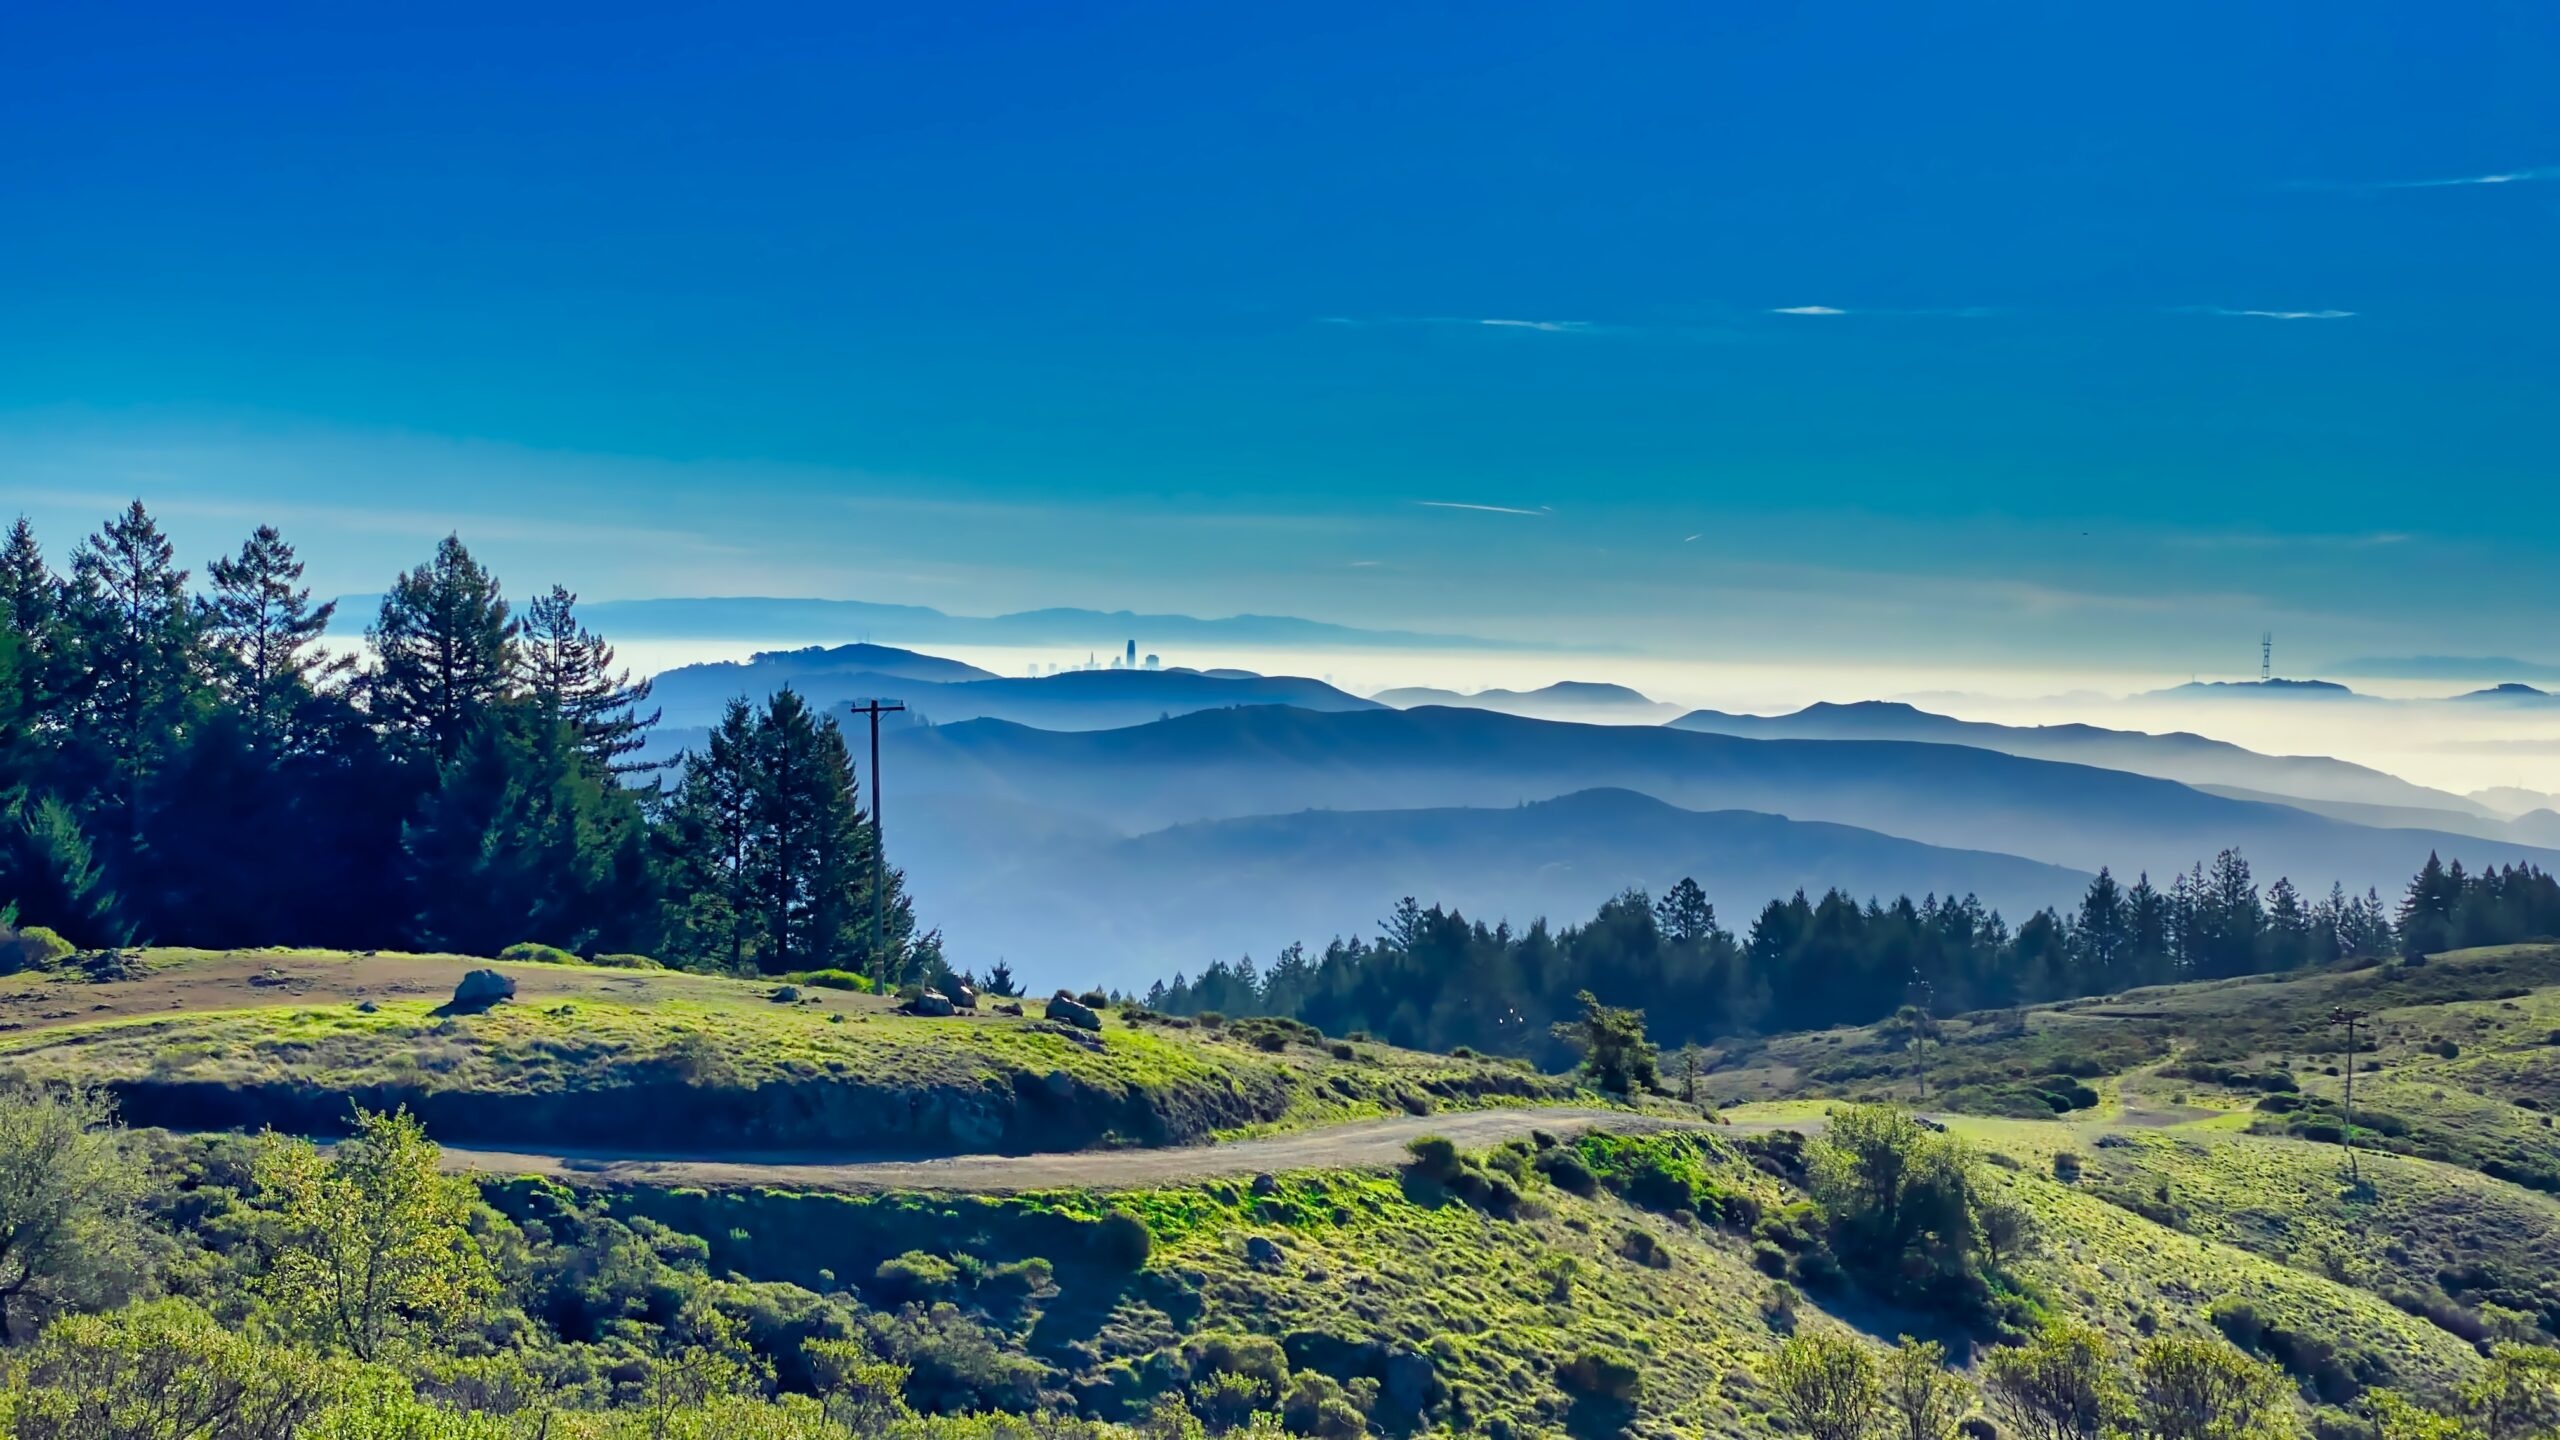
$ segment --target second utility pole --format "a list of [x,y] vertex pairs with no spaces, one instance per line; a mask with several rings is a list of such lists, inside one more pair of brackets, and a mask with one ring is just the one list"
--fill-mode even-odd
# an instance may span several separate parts
[[867,715],[869,720],[872,841],[872,934],[871,959],[874,967],[884,969],[877,978],[885,980],[885,929],[884,844],[881,823],[882,806],[880,764],[880,721],[883,713],[902,712],[907,708],[901,703],[875,700],[848,707],[852,713]]

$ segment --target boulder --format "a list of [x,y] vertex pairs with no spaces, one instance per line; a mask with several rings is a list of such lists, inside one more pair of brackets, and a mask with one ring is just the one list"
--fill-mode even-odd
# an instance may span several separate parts
[[451,1002],[451,1008],[458,1010],[484,1009],[501,1001],[511,999],[516,993],[516,983],[512,978],[494,970],[480,969],[468,972],[456,987]]
[[1065,991],[1060,989],[1045,1005],[1047,1017],[1082,1029],[1097,1031],[1102,1028],[1100,1016],[1094,1009],[1084,1004]]
[[1267,1269],[1275,1268],[1282,1262],[1283,1252],[1276,1242],[1266,1236],[1256,1235],[1248,1238],[1245,1243],[1245,1255],[1248,1262],[1258,1268]]
[[969,985],[956,983],[948,991],[948,999],[956,1008],[966,1010],[975,1010],[979,1002],[979,993]]
[[1014,1017],[1021,1017],[1025,1014],[1022,1007],[1019,1003],[1008,1001],[997,1003],[994,1009],[998,1014]]
[[955,1013],[954,1002],[938,991],[927,988],[906,1006],[908,1013],[928,1017],[949,1017]]

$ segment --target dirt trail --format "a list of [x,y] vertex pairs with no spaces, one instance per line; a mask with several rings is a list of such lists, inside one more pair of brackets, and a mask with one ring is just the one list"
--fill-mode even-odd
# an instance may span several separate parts
[[1005,1156],[981,1154],[930,1159],[832,1162],[811,1158],[644,1158],[445,1147],[447,1165],[474,1171],[545,1175],[574,1181],[729,1188],[756,1186],[829,1191],[921,1190],[1002,1193],[1068,1188],[1133,1188],[1209,1178],[1320,1168],[1374,1168],[1402,1162],[1408,1141],[1435,1133],[1473,1150],[1542,1130],[1564,1137],[1602,1126],[1623,1132],[1705,1127],[1698,1122],[1605,1109],[1519,1107],[1378,1119],[1217,1145]]

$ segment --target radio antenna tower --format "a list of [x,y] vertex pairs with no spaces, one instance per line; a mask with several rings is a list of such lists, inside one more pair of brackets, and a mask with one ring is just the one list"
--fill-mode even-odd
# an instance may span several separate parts
[[2272,632],[2262,632],[2261,651],[2261,684],[2271,679]]

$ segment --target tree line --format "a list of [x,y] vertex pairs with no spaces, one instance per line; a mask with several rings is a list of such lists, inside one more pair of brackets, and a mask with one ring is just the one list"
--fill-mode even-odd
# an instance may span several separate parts
[[1725,927],[1693,878],[1658,899],[1633,890],[1605,902],[1590,921],[1572,926],[1488,924],[1405,898],[1370,940],[1336,938],[1318,954],[1294,943],[1264,967],[1248,957],[1151,985],[1144,1003],[1168,1013],[1289,1016],[1338,1035],[1361,1029],[1398,1044],[1443,1051],[1461,1045],[1561,1066],[1573,1058],[1554,1027],[1595,1002],[1643,1009],[1652,1037],[1667,1045],[1879,1021],[1911,1005],[1939,1015],[2115,992],[2133,986],[2286,970],[2321,963],[2560,935],[2560,882],[2528,865],[2468,871],[2431,855],[2395,908],[2371,890],[2354,897],[2338,885],[2309,902],[2288,878],[2260,887],[2241,852],[2228,850],[2159,887],[2145,873],[2128,887],[2103,868],[2073,910],[2041,909],[2014,928],[1972,896],[1860,901],[1838,890],[1769,901],[1741,937]]
[[[635,954],[686,967],[775,972],[838,967],[893,981],[940,973],[939,936],[919,929],[898,871],[883,864],[838,723],[787,690],[756,707],[736,700],[704,749],[664,773],[640,760],[650,691],[578,617],[576,595],[556,584],[518,610],[456,536],[388,586],[358,652],[327,644],[336,604],[314,601],[295,549],[266,525],[194,578],[139,500],[76,545],[57,572],[22,516],[0,544],[0,905],[83,946],[156,943],[440,949],[485,955],[526,940],[586,954]],[[874,868],[885,913],[873,938]]]

